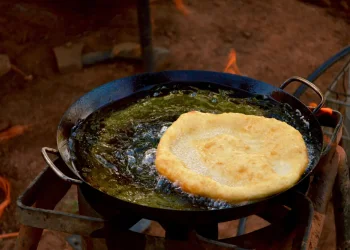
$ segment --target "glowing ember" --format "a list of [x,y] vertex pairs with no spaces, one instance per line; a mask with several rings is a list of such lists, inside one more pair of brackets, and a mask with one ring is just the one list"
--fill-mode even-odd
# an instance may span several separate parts
[[187,16],[188,14],[189,16],[190,12],[186,6],[184,5],[183,0],[173,0],[175,4],[177,9],[182,13]]
[[10,128],[0,132],[0,142],[3,141],[8,140],[15,137],[20,135],[24,133],[29,127],[30,126],[20,125],[15,125],[17,126],[10,127]]
[[314,108],[317,107],[317,104],[313,102],[312,101],[309,105],[309,106]]
[[234,74],[241,75],[241,73],[239,69],[238,68],[236,58],[236,51],[234,49],[230,49],[232,50],[230,51],[227,64],[224,70],[224,72]]
[[[0,188],[5,195],[5,199],[0,203],[0,218],[1,218],[7,206],[10,205],[11,199],[11,187],[9,181],[3,177],[0,176]],[[0,234],[0,239],[4,239],[12,237],[17,237],[19,233],[17,232],[13,232],[15,233]]]
[[0,217],[2,216],[3,212],[4,212],[6,207],[9,205],[11,200],[10,195],[10,184],[7,179],[4,178],[0,176],[0,189],[4,192],[5,196],[4,202],[0,203]]
[[[320,112],[327,114],[332,115],[333,112],[331,108],[324,107],[326,108],[322,108],[321,107]],[[316,108],[317,106],[317,104],[312,102],[308,105],[311,107]]]
[[[187,16],[191,13],[190,12],[186,5],[183,2],[183,0],[173,0],[173,2],[178,10],[184,15]],[[154,32],[155,28],[156,25],[155,20],[153,15],[150,16],[152,17],[150,17],[152,33]],[[150,12],[155,13],[157,11],[156,8],[152,8],[152,5],[156,3],[158,1],[156,0],[150,0],[150,3],[152,11]]]

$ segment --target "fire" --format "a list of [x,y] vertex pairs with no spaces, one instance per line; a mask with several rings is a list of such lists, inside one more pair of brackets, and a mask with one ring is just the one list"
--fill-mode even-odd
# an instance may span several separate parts
[[30,126],[22,125],[15,125],[17,126],[13,126],[5,130],[0,132],[0,142],[3,141],[8,140],[15,137],[20,135],[24,133]]
[[191,13],[190,12],[186,6],[184,5],[183,0],[173,0],[176,6],[176,7],[180,12],[186,16],[187,16]]
[[10,203],[11,199],[10,198],[10,184],[7,179],[4,178],[0,176],[0,189],[4,192],[5,196],[5,200],[1,203],[0,204],[0,217],[1,217],[5,209]]
[[[187,16],[191,13],[188,8],[183,2],[183,0],[173,0],[173,2],[178,10],[179,11],[184,15]],[[151,14],[150,20],[151,24],[152,33],[154,32],[156,24],[155,22],[154,15]],[[151,12],[154,14],[155,11],[156,13],[156,9],[151,6],[157,2],[157,0],[150,0],[151,10],[152,8]]]
[[[1,218],[6,208],[10,205],[11,199],[11,187],[9,181],[5,178],[0,176],[0,190],[5,194],[5,198],[0,204],[0,218]],[[6,140],[10,139],[19,135],[23,134],[30,126],[24,125],[17,125],[9,128],[3,131],[0,131],[0,142]],[[17,232],[12,232],[14,233],[0,234],[0,239],[4,239],[12,237],[16,237],[20,234]]]
[[[0,218],[1,218],[7,206],[9,206],[11,201],[11,187],[9,181],[3,177],[0,176],[0,188],[3,192],[5,194],[5,198],[0,205]],[[16,237],[20,234],[17,232],[13,232],[15,233],[0,234],[0,239],[4,239],[12,237]]]
[[241,73],[239,69],[238,69],[236,57],[236,51],[233,49],[231,49],[231,50],[228,57],[228,61],[226,66],[224,70],[224,72],[234,74],[241,75]]
[[[321,108],[321,109],[320,111],[327,114],[332,115],[333,112],[331,108],[324,107],[326,108]],[[312,101],[309,105],[309,106],[314,108],[317,107],[317,104],[313,102]]]

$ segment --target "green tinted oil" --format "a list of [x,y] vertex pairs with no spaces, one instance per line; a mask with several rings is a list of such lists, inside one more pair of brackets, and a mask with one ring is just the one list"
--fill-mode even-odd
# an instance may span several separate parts
[[81,174],[92,186],[110,195],[123,200],[147,206],[162,208],[167,208],[183,210],[205,210],[225,206],[225,203],[220,203],[207,199],[185,194],[158,174],[154,165],[155,154],[158,143],[162,135],[171,124],[182,114],[193,110],[211,113],[233,112],[254,115],[266,115],[266,110],[274,109],[274,105],[267,99],[254,97],[240,98],[234,98],[234,93],[229,91],[222,91],[214,92],[196,89],[171,91],[165,94],[159,91],[144,97],[126,106],[113,105],[91,115],[78,126],[72,137],[74,154],[78,160]]

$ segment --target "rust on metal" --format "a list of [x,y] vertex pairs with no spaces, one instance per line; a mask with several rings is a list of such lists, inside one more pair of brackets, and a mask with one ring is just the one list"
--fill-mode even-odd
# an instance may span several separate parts
[[309,249],[316,249],[318,245],[323,228],[325,218],[325,214],[320,213],[318,212],[314,212],[314,217],[312,221],[312,233],[310,238],[309,239]]
[[[320,162],[314,177],[312,186],[309,191],[310,199],[298,192],[292,192],[288,194],[287,199],[282,199],[271,207],[272,211],[263,213],[259,216],[271,221],[272,224],[259,230],[240,236],[222,240],[212,240],[199,235],[193,231],[189,231],[188,240],[182,241],[147,235],[126,230],[129,225],[120,228],[119,221],[105,221],[94,214],[82,203],[81,212],[86,215],[77,215],[64,213],[52,210],[66,193],[71,185],[63,181],[49,168],[45,169],[19,198],[17,203],[21,225],[20,234],[17,244],[17,250],[35,249],[40,239],[43,228],[91,237],[103,237],[107,239],[107,244],[115,249],[229,249],[235,249],[237,245],[249,249],[284,249],[292,245],[292,249],[313,249],[317,246],[319,237],[322,231],[324,216],[332,190],[339,163],[345,156],[340,156],[342,151],[341,146],[332,149]],[[347,200],[343,194],[349,194],[349,181],[346,182],[343,175],[337,179],[342,195],[342,206],[338,207],[344,212],[338,219],[347,218],[344,225],[343,236],[338,244],[345,246],[350,242],[347,228],[349,224],[348,215],[349,210]],[[348,171],[343,159],[344,164],[340,164],[339,171]],[[56,160],[55,164],[65,164]],[[83,201],[79,198],[79,203]],[[312,204],[315,208],[315,213]]]
[[313,203],[315,211],[324,214],[326,213],[327,206],[331,196],[333,187],[337,173],[339,161],[339,156],[335,147],[330,150],[330,152],[320,160],[315,170],[315,172],[308,194]]
[[[95,231],[103,227],[104,220],[100,218],[76,215],[52,210],[67,192],[71,185],[68,183],[61,180],[50,168],[46,168],[27,190],[24,194],[20,196],[17,202],[19,215],[20,224],[35,227],[82,235],[90,235]],[[36,202],[36,208],[31,206]]]
[[350,191],[349,168],[347,161],[346,154],[343,148],[339,148],[338,152],[340,156],[340,161],[338,169],[338,174],[335,183],[333,191],[334,209],[334,214],[336,226],[336,230],[337,249],[350,249]]
[[[35,216],[31,210],[29,206],[33,205],[35,202],[35,206],[44,210],[53,209],[66,193],[70,186],[60,180],[52,173],[48,172],[48,167],[35,180],[25,192],[24,194],[20,196],[17,202],[18,208],[18,212],[21,225],[18,238],[16,244],[16,250],[36,249],[41,237],[44,227],[32,227],[32,224],[37,225],[40,217],[47,218],[39,215]],[[35,182],[40,180],[45,180],[42,182]],[[41,183],[44,185],[39,185],[34,183]],[[27,204],[28,206],[24,205]]]
[[312,224],[311,230],[311,234],[308,245],[309,249],[316,249],[318,245],[321,234],[322,233],[324,220],[327,209],[327,207],[331,197],[333,188],[338,170],[338,168],[340,161],[340,150],[342,150],[340,146],[333,147],[328,154],[321,159],[316,169],[315,173],[308,195],[312,201],[315,211]]
[[84,235],[85,234],[89,235],[95,230],[103,227],[103,220],[98,218],[92,218],[59,212],[52,210],[68,191],[71,185],[57,177],[50,168],[46,167],[41,173],[32,183],[22,195],[17,199],[18,213],[18,217],[21,224],[19,234],[16,245],[16,250],[21,250],[36,249],[37,246],[40,240],[43,229],[53,230]]

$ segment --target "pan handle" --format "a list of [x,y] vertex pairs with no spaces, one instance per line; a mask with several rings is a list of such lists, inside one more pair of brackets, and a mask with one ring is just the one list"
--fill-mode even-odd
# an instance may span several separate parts
[[280,87],[282,90],[286,87],[292,82],[299,82],[309,87],[319,96],[321,100],[319,104],[314,108],[312,112],[314,115],[321,109],[325,102],[325,100],[322,93],[318,87],[314,84],[307,80],[301,77],[295,76],[286,80]]
[[57,156],[60,156],[58,150],[52,148],[44,147],[43,147],[41,151],[43,157],[46,162],[57,175],[63,180],[73,184],[80,184],[84,183],[80,180],[74,179],[63,174],[55,165],[49,157],[48,154],[49,153],[53,154]]

